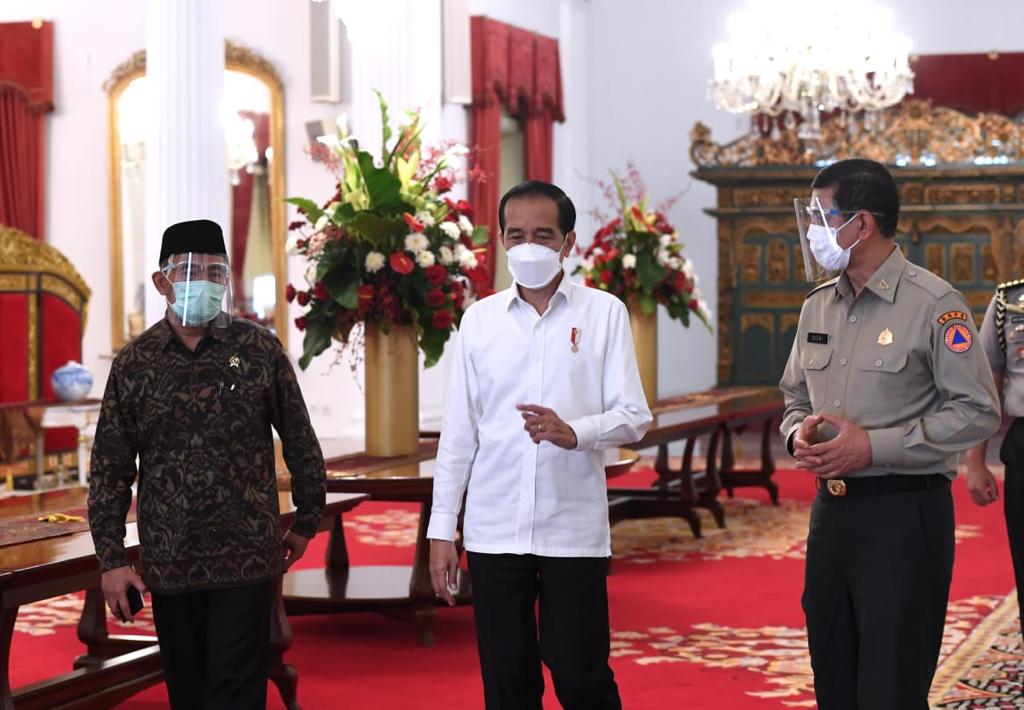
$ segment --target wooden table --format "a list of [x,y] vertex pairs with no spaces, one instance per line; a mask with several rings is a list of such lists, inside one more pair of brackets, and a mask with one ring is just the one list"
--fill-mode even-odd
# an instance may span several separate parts
[[[339,459],[328,459],[327,490],[338,493],[364,494],[375,500],[418,503],[420,510],[415,550],[412,564],[403,566],[350,566],[341,519],[337,518],[331,531],[324,569],[297,570],[284,578],[284,606],[289,615],[315,614],[360,611],[375,612],[414,623],[423,646],[433,646],[438,604],[444,604],[433,594],[429,569],[429,541],[426,536],[430,515],[435,464],[431,451],[383,464],[360,468],[356,474],[332,472]],[[468,576],[463,570],[460,575],[455,601],[461,605],[471,603],[471,588]]]
[[[163,671],[155,636],[110,635],[107,630],[105,606],[99,588],[100,576],[90,535],[88,531],[0,548],[0,709],[107,708],[162,680]],[[86,644],[87,652],[76,660],[71,672],[17,689],[10,688],[8,670],[14,627],[20,605],[86,589],[85,603],[78,627],[78,637]],[[287,707],[291,709],[299,708],[296,696],[298,676],[296,670],[284,662],[283,654],[292,644],[292,633],[285,614],[279,586],[275,614],[272,621],[270,677],[276,684]],[[320,529],[327,529],[339,521],[341,514],[357,506],[366,496],[329,493]],[[282,530],[292,525],[295,511],[287,492],[280,495]],[[137,525],[127,524],[126,546],[133,561],[138,557]]]
[[[609,514],[611,522],[632,518],[680,516],[687,520],[695,537],[701,537],[701,524],[695,508],[707,508],[721,528],[725,526],[724,510],[717,496],[723,486],[731,494],[736,487],[757,486],[766,488],[774,504],[778,505],[778,487],[771,479],[774,467],[770,441],[784,406],[782,395],[775,389],[750,390],[741,396],[731,396],[727,392],[717,397],[712,394],[677,406],[667,405],[656,407],[655,421],[641,441],[630,447],[634,449],[658,448],[655,466],[658,478],[652,489],[609,488]],[[751,469],[736,468],[732,444],[732,435],[750,426],[761,428],[761,466]],[[696,471],[693,465],[694,448],[698,438],[707,436],[704,471]],[[668,445],[685,440],[680,468],[674,471],[669,462]]]

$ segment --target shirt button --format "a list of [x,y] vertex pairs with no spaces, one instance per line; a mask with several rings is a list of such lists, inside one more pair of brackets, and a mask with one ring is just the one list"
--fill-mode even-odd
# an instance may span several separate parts
[[841,365],[845,367],[848,363],[848,361],[846,358],[842,358],[840,361]]
[[857,319],[856,315],[851,315],[848,320],[849,320],[850,323],[854,323],[858,320]]
[[883,361],[881,359],[877,359],[879,360],[876,360],[876,365],[877,367],[881,367],[883,365]]
[[910,270],[907,274],[911,277],[916,277],[917,273],[916,270]]
[[834,402],[834,406],[835,408],[839,408],[841,405],[841,401],[839,400],[835,400]]

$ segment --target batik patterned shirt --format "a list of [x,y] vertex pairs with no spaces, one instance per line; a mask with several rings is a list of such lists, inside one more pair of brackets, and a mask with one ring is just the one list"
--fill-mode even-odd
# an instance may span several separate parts
[[272,427],[278,432],[292,480],[292,497],[298,512],[291,531],[308,538],[314,536],[325,507],[325,466],[293,368],[278,340],[270,332],[245,320],[235,320],[226,328],[213,328],[193,353],[178,339],[165,319],[128,344],[115,358],[106,387],[92,452],[89,503],[90,528],[103,572],[129,563],[124,546],[125,522],[139,465],[137,515],[143,579],[150,588],[161,593],[250,584],[273,578],[284,570]]

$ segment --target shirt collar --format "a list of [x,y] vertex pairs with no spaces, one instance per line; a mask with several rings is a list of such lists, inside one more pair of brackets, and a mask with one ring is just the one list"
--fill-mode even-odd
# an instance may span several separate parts
[[[907,263],[900,247],[896,245],[892,252],[871,277],[864,288],[889,303],[894,303],[895,293]],[[835,288],[837,294],[845,299],[852,300],[854,296],[853,289],[845,270],[836,283]]]
[[[568,304],[571,300],[571,295],[572,283],[570,277],[563,270],[561,280],[555,293],[552,297],[550,306],[555,300],[560,293]],[[519,292],[519,286],[514,280],[512,285],[508,290],[506,308],[510,309],[517,300],[525,304]]]
[[[157,341],[161,350],[166,349],[171,342],[175,339],[175,335],[171,326],[166,317],[161,320],[158,328],[156,332]],[[219,342],[228,342],[230,326],[228,327],[212,327],[208,329],[208,335]]]

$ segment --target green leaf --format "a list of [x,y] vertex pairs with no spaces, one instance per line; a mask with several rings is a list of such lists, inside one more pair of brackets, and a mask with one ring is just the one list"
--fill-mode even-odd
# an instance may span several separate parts
[[390,154],[387,147],[388,142],[392,136],[392,132],[389,123],[388,106],[383,96],[380,91],[375,89],[374,92],[377,96],[380,108],[382,127],[382,152],[381,156],[383,164],[387,165],[390,160]]
[[420,347],[423,352],[425,357],[424,365],[427,369],[437,364],[443,353],[445,345],[450,336],[450,330],[441,331],[431,326],[424,328],[420,338]]
[[310,322],[307,327],[303,343],[303,353],[299,360],[300,369],[305,370],[314,358],[328,348],[330,344],[333,324],[320,320],[315,320]]
[[485,245],[489,244],[490,239],[489,236],[489,230],[487,226],[483,225],[475,225],[471,237],[472,243],[477,246]]
[[358,162],[370,201],[371,209],[402,212],[404,205],[400,197],[401,183],[397,176],[385,169],[375,165],[372,156],[364,151],[359,151],[358,156]]
[[389,238],[402,236],[408,231],[408,227],[402,219],[383,217],[368,211],[357,212],[353,219],[347,225],[350,230],[356,233],[375,246],[378,247]]
[[315,224],[325,212],[313,201],[309,199],[300,197],[285,198],[285,202],[300,207],[303,211],[311,224]]
[[645,315],[651,315],[656,313],[657,309],[657,300],[651,295],[642,295],[640,298],[640,306],[641,312]]
[[359,285],[358,270],[351,269],[346,263],[346,268],[335,268],[324,276],[323,281],[335,302],[347,309],[353,309],[357,307],[358,303],[357,289]]
[[636,274],[642,290],[645,294],[651,293],[654,289],[665,277],[666,273],[664,268],[658,264],[655,255],[648,251],[637,253]]

